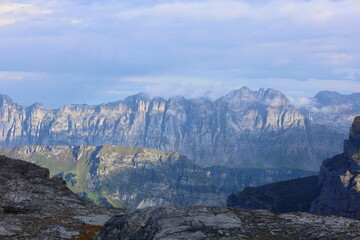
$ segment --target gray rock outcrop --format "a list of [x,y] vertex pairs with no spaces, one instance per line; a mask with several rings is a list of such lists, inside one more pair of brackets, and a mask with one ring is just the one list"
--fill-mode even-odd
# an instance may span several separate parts
[[100,207],[83,200],[67,188],[65,181],[57,177],[49,178],[49,170],[27,162],[0,156],[0,239],[6,240],[23,239],[73,239],[77,237],[80,239],[91,239],[100,228],[101,225],[113,216],[117,214],[126,213],[121,209],[117,209]]
[[122,101],[114,102],[95,106],[81,105],[67,105],[57,109],[50,109],[40,104],[35,104],[28,107],[24,107],[15,103],[7,96],[0,95],[0,147],[12,147],[24,145],[66,145],[70,146],[85,145],[98,145],[107,144],[114,145],[146,147],[166,151],[175,151],[184,154],[201,166],[209,166],[218,165],[236,167],[274,168],[282,167],[317,170],[321,164],[322,160],[340,152],[344,134],[338,132],[321,125],[314,125],[310,119],[299,112],[282,93],[272,89],[253,91],[245,87],[234,91],[214,102],[204,98],[196,99],[186,99],[182,97],[174,97],[167,100],[160,98],[149,98],[143,94],[131,96]]
[[314,240],[343,239],[341,240],[359,239],[360,235],[360,221],[337,217],[331,217],[317,216],[305,213],[296,213],[276,215],[264,210],[252,211],[229,208],[207,207],[198,206],[189,208],[169,207],[164,207],[148,208],[144,210],[119,216],[115,216],[104,225],[95,240],[107,240],[118,239],[124,240],[165,239],[216,239],[231,240],[248,239],[267,240],[271,239],[282,240]]

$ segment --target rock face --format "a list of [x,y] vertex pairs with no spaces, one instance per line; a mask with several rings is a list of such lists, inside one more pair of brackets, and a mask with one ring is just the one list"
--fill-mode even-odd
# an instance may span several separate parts
[[142,211],[114,217],[105,224],[95,239],[100,240],[120,239],[124,240],[163,239],[228,239],[226,240],[251,239],[266,240],[271,239],[284,240],[291,239],[298,240],[302,239],[306,240],[349,239],[358,239],[360,236],[360,221],[337,217],[329,217],[317,216],[305,213],[297,213],[276,215],[264,210],[260,211],[254,211],[226,208],[206,207],[199,206],[190,208],[164,207],[148,208]]
[[213,167],[204,169],[198,166],[181,154],[173,152],[165,152],[144,148],[105,145],[101,146],[79,146],[75,147],[63,146],[26,146],[14,148],[0,148],[0,153],[9,157],[22,159],[50,169],[50,174],[60,176],[66,181],[70,189],[84,198],[91,200],[98,204],[109,205],[133,209],[159,205],[169,205],[188,206],[196,204],[202,204],[216,206],[224,206],[226,202],[226,196],[232,192],[236,192],[247,186],[256,186],[277,181],[312,175],[316,173],[294,169],[232,169],[221,167]]
[[21,239],[72,239],[76,237],[79,239],[91,239],[100,228],[102,224],[116,214],[120,214],[126,212],[123,210],[100,207],[83,200],[68,189],[61,178],[54,177],[50,179],[48,170],[31,163],[19,160],[10,159],[0,155],[0,239],[8,240]]
[[321,187],[318,183],[318,176],[313,176],[311,177],[301,178],[293,180],[285,181],[266,185],[258,187],[248,187],[236,195],[231,193],[227,200],[227,206],[230,207],[248,209],[266,209],[275,213],[298,212],[307,212],[310,210],[311,204],[320,194]]
[[314,125],[311,120],[300,113],[288,100],[283,94],[272,89],[253,91],[244,87],[214,101],[206,99],[186,99],[182,97],[175,97],[168,100],[161,98],[149,98],[143,94],[131,96],[121,101],[94,106],[82,105],[67,105],[57,109],[50,109],[40,104],[35,104],[28,107],[24,107],[12,102],[10,98],[5,96],[0,96],[0,146],[9,147],[24,145],[100,145],[104,144],[145,147],[166,151],[176,151],[186,155],[202,166],[221,165],[235,167],[245,167],[268,168],[282,167],[318,170],[322,160],[340,152],[343,135],[324,126]]
[[[356,116],[350,130],[349,139],[344,142],[344,152],[324,161],[321,167],[318,179],[311,177],[276,183],[251,189],[246,189],[236,195],[231,195],[228,199],[228,206],[253,209],[264,208],[277,212],[298,211],[306,210],[311,202],[310,213],[322,215],[336,215],[351,218],[360,219],[360,116]],[[299,207],[294,209],[292,206],[301,206],[302,203],[306,208]]]
[[360,116],[357,116],[354,121],[350,130],[349,139],[344,142],[344,153],[336,156],[330,159],[325,160],[320,170],[320,176],[319,174],[320,184],[323,185],[320,196],[313,202],[310,212],[317,214],[326,215],[330,214],[343,216],[353,218],[360,219]]

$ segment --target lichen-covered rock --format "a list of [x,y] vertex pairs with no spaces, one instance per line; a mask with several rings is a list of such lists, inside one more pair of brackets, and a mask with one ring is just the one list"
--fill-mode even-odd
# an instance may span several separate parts
[[66,182],[57,177],[49,178],[49,170],[27,162],[0,156],[0,239],[8,240],[21,239],[72,239],[77,236],[80,239],[91,239],[100,228],[100,226],[114,215],[126,212],[121,209],[106,208],[97,206],[89,202],[83,200],[66,187]]
[[143,94],[131,96],[121,101],[94,106],[82,105],[67,105],[57,109],[50,109],[40,104],[35,104],[28,107],[24,107],[15,103],[8,97],[0,95],[0,147],[11,147],[23,145],[98,145],[109,144],[114,145],[146,147],[166,151],[175,151],[184,154],[201,166],[221,165],[235,167],[245,167],[268,168],[282,167],[318,170],[322,160],[341,152],[341,144],[344,134],[313,124],[311,119],[301,114],[289,101],[283,94],[272,89],[253,91],[245,87],[234,91],[215,101],[204,99],[186,99],[182,97],[176,97],[166,100],[162,98],[149,98]]
[[305,213],[296,213],[276,215],[264,210],[260,210],[252,211],[228,208],[195,206],[190,208],[168,207],[164,207],[148,208],[141,211],[113,217],[103,226],[95,239],[98,240],[106,240],[119,239],[123,240],[168,239],[222,239],[231,240],[248,239],[267,240],[271,239],[282,240],[298,240],[302,239],[311,240],[343,239],[360,239],[360,221],[337,217],[329,217],[317,216]]

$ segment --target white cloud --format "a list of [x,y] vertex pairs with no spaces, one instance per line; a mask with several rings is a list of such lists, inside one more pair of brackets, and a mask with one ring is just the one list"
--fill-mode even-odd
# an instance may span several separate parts
[[250,3],[245,1],[225,0],[213,0],[209,1],[200,1],[161,3],[156,5],[135,7],[131,9],[124,9],[119,12],[119,17],[129,20],[129,19],[149,17],[154,18],[165,18],[200,19],[229,20],[243,18],[259,21],[267,21],[277,19],[287,19],[297,23],[304,23],[309,24],[320,23],[331,20],[336,20],[342,16],[356,15],[360,13],[356,6],[356,2],[352,0],[337,1],[323,0],[298,1],[292,0],[277,0],[267,1],[261,4],[254,1]]
[[20,21],[24,21],[27,20],[33,16],[44,15],[53,13],[53,10],[43,8],[43,7],[32,4],[9,3],[1,3],[0,1],[0,26],[2,26],[14,24]]
[[[119,78],[115,81],[119,84],[110,89],[103,92],[107,94],[116,94],[123,97],[140,92],[144,92],[153,97],[161,96],[159,97],[169,98],[175,96],[183,96],[190,98],[206,97],[212,99],[216,99],[226,94],[235,88],[221,81],[214,81],[204,78],[173,76],[128,76]],[[127,89],[130,85],[131,90]]]
[[345,53],[318,53],[320,54],[316,54],[326,62],[328,62],[333,65],[341,65],[346,64],[356,59],[356,57]]
[[21,81],[32,81],[43,80],[45,79],[47,75],[43,73],[31,72],[23,72],[5,71],[0,71],[0,82],[4,82]]
[[0,18],[0,26],[10,25],[15,23],[19,20],[14,18],[13,19],[1,18]]
[[128,77],[123,77],[118,79],[118,81],[122,82],[137,83],[154,83],[166,80],[163,78],[165,77],[148,77],[134,76],[130,76]]
[[80,19],[74,18],[60,18],[59,20],[67,23],[75,25],[76,24],[80,24],[84,23],[84,21]]

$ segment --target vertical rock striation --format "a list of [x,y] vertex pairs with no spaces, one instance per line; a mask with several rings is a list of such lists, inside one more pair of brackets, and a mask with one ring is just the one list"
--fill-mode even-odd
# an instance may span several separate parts
[[253,91],[244,87],[214,101],[203,98],[197,99],[186,99],[182,97],[174,97],[167,100],[160,98],[149,98],[143,94],[129,96],[125,100],[93,106],[83,105],[66,105],[58,109],[50,109],[40,104],[35,104],[28,107],[24,107],[12,102],[10,97],[0,95],[0,147],[11,147],[23,145],[100,145],[104,144],[145,147],[166,151],[176,151],[186,155],[197,163],[203,166],[221,165],[225,166],[266,168],[283,167],[317,170],[322,160],[340,152],[343,135],[324,126],[314,125],[310,118],[304,116],[296,109],[282,93],[272,89]]

